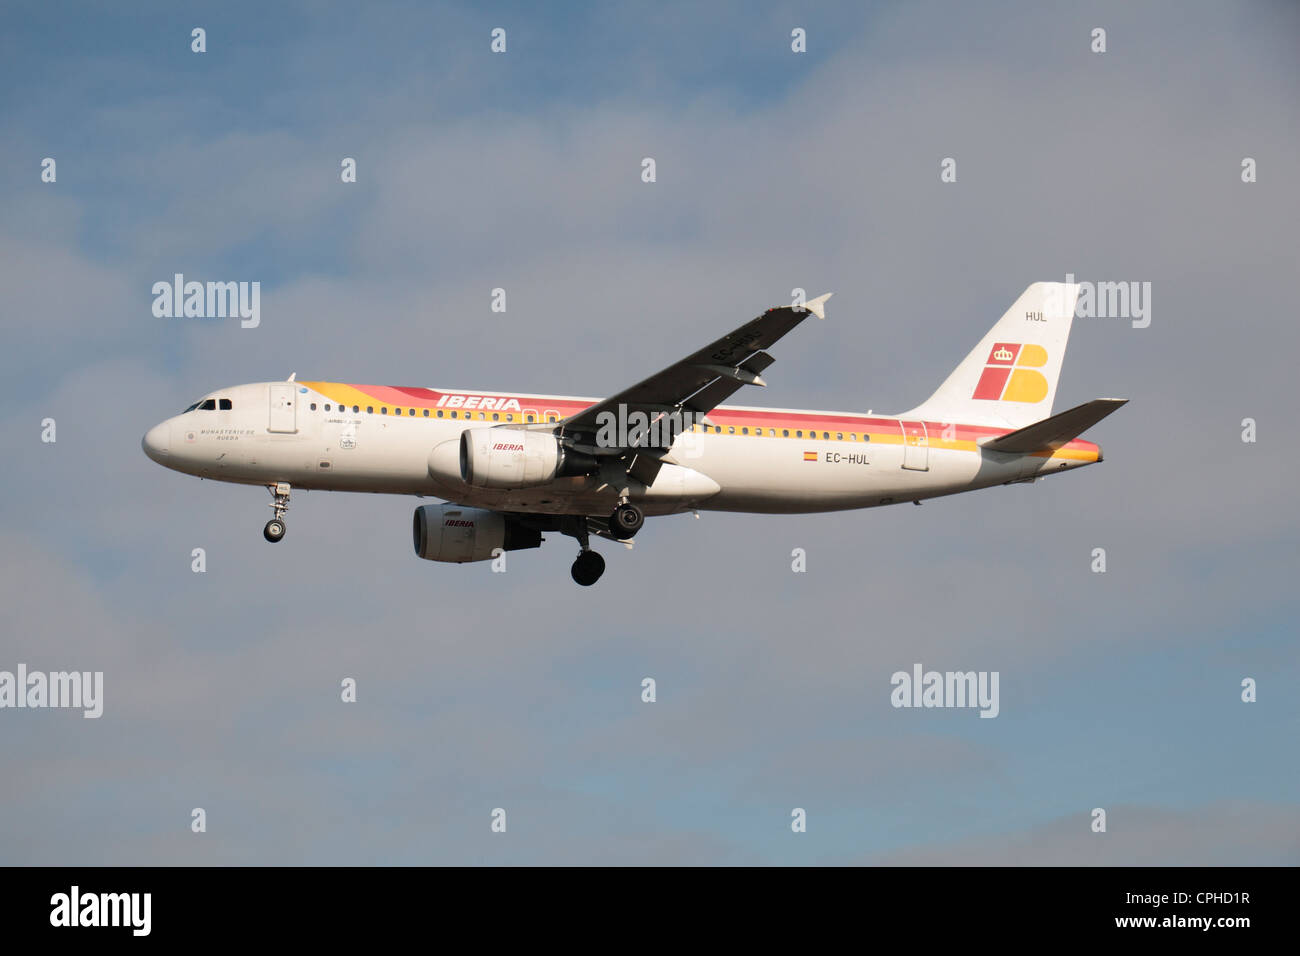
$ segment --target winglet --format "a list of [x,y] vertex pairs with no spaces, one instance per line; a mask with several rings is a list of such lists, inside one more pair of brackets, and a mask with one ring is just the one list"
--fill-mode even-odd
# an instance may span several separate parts
[[804,308],[810,311],[820,319],[825,319],[825,303],[834,293],[827,293],[804,303]]

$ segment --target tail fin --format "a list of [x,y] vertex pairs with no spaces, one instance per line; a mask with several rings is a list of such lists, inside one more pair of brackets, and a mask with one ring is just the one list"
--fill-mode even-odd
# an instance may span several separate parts
[[1031,284],[974,349],[925,403],[899,417],[903,418],[996,425],[1017,429],[1049,417],[1054,400],[1057,382],[1073,318],[1078,284],[1038,282]]

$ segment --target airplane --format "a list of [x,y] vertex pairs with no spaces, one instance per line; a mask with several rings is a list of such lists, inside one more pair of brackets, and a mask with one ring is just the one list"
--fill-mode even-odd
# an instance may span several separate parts
[[887,415],[722,405],[745,385],[766,386],[762,375],[775,361],[767,350],[811,314],[824,320],[827,294],[795,305],[775,307],[656,374],[604,400],[488,390],[380,386],[299,380],[239,385],[214,391],[147,431],[141,445],[151,460],[187,475],[269,488],[273,515],[262,533],[273,544],[284,538],[291,491],[297,489],[384,493],[439,498],[413,512],[413,545],[418,558],[455,563],[493,560],[507,552],[540,547],[544,531],[575,537],[580,549],[570,571],[575,583],[589,587],[603,575],[606,561],[591,546],[592,536],[630,544],[648,516],[717,511],[777,514],[829,512],[914,502],[992,486],[1027,482],[1102,461],[1101,448],[1077,437],[1128,401],[1103,397],[1052,415],[1056,386],[1074,314],[1078,284],[1032,283],[927,401],[905,413]]

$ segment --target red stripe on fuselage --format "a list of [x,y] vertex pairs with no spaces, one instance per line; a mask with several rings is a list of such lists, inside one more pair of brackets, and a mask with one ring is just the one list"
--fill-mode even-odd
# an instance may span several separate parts
[[[416,405],[425,404],[432,405],[436,403],[441,394],[430,389],[417,387],[391,387],[395,391],[407,395],[416,400]],[[356,388],[360,388],[360,386],[352,386]]]
[[[755,409],[751,410],[722,406],[708,413],[708,419],[718,425],[753,426],[812,431],[870,433],[881,435],[896,435],[900,433],[898,419],[856,415]],[[591,407],[594,402],[555,399],[542,396],[524,396],[508,393],[458,391],[446,392],[420,387],[358,385],[349,383],[349,387],[373,396],[377,401],[399,406],[434,407],[443,396],[452,395],[488,397],[500,400],[515,399],[520,407],[541,414],[551,410],[566,418]],[[1001,427],[926,421],[925,425],[932,442],[957,441],[976,441],[981,438],[1008,434],[1012,429]],[[1097,445],[1076,438],[1062,447],[1077,450],[1095,450]],[[1007,368],[990,371],[1008,372]]]

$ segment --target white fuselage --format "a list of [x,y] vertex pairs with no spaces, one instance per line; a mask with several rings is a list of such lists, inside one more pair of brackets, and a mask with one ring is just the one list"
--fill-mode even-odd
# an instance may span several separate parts
[[1049,474],[1101,460],[1098,446],[1078,439],[1050,453],[1011,455],[980,448],[980,441],[1006,433],[1009,428],[900,420],[886,416],[722,406],[709,413],[709,424],[679,436],[649,487],[628,479],[625,464],[611,460],[595,475],[559,479],[534,487],[506,489],[473,488],[453,474],[454,466],[440,468],[466,429],[496,427],[553,430],[558,422],[597,401],[582,398],[291,381],[243,385],[216,391],[206,398],[214,408],[195,407],[150,429],[142,444],[150,458],[177,471],[216,480],[259,485],[290,484],[293,488],[431,496],[468,506],[508,512],[603,515],[624,495],[653,516],[694,509],[766,513],[801,513],[855,509],[940,496]]

